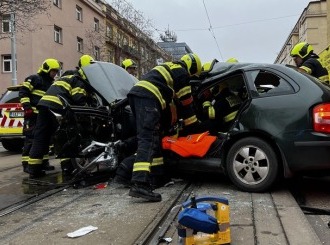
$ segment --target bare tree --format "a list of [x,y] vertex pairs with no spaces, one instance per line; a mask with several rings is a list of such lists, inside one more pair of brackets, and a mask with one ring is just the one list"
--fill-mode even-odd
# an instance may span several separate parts
[[126,19],[130,22],[132,23],[140,30],[148,36],[154,36],[154,30],[155,30],[152,24],[152,20],[144,18],[144,13],[135,9],[134,8],[131,3],[126,2],[128,1],[118,0],[107,0],[116,11]]
[[[39,14],[47,12],[51,5],[51,1],[47,0],[0,0],[0,18],[2,21],[8,18],[11,14],[15,14],[15,30],[23,32],[30,32],[35,30],[37,25],[34,21],[35,17]],[[10,32],[0,32],[0,39],[6,38],[10,37]]]
[[[86,29],[85,33],[86,41],[87,41],[84,45],[86,49],[87,53],[94,54],[95,58],[101,61],[107,61],[107,53],[106,44],[105,27],[104,25],[100,23],[98,30],[94,30],[96,29],[92,25],[90,29]],[[99,47],[100,48],[100,52],[97,58],[95,52],[95,47]]]

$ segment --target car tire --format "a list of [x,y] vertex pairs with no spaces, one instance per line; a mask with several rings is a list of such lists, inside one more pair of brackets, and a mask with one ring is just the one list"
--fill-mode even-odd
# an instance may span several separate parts
[[8,139],[2,138],[1,141],[3,147],[7,150],[13,152],[21,153],[24,143],[24,139],[18,138],[20,139]]
[[263,192],[269,189],[275,183],[278,173],[278,159],[272,147],[265,141],[259,138],[253,137],[248,137],[238,141],[229,149],[226,162],[226,171],[231,181],[241,190],[251,192]]

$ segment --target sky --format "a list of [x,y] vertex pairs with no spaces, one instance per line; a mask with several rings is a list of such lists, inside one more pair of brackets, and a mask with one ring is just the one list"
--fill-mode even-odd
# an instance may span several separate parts
[[177,42],[186,42],[193,52],[197,54],[201,58],[202,62],[207,62],[215,58],[221,61],[225,61],[233,56],[241,62],[260,62],[273,63],[304,9],[308,6],[309,0],[165,0],[122,0],[132,4],[135,9],[143,13],[146,19],[150,20],[155,30],[155,41],[160,41],[159,34],[168,29],[175,32],[177,36]]

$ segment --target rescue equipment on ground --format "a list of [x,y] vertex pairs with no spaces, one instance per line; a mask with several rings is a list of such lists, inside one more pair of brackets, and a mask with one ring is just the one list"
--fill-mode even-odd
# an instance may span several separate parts
[[193,195],[190,200],[186,201],[182,205],[183,210],[178,214],[178,233],[180,240],[180,244],[185,245],[213,245],[228,244],[231,242],[230,233],[230,225],[229,204],[228,199],[221,197],[206,196],[197,198]]
[[170,150],[174,152],[183,157],[203,157],[207,153],[210,148],[212,144],[217,138],[216,136],[211,136],[208,131],[202,133],[189,135],[185,137],[180,137],[176,138],[167,136],[162,139],[162,145],[163,149]]

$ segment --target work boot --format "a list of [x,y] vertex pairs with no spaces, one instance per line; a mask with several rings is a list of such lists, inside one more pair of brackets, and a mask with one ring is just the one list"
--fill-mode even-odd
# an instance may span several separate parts
[[61,161],[61,167],[63,176],[68,176],[72,175],[73,171],[75,170],[72,164],[71,159],[67,159],[69,160],[65,160]]
[[154,202],[160,202],[162,199],[161,194],[157,193],[154,193],[149,183],[133,183],[131,187],[129,192],[129,196],[140,198],[143,198],[149,201]]
[[43,170],[46,171],[51,171],[55,170],[55,167],[51,165],[50,166],[49,160],[43,160],[42,165]]
[[41,164],[35,165],[30,165],[32,164],[28,165],[28,169],[30,176],[28,177],[33,178],[37,178],[45,176],[46,174],[45,170],[42,168]]
[[130,180],[123,177],[119,175],[116,175],[113,180],[113,182],[124,186],[125,188],[129,188],[131,186],[131,182]]

